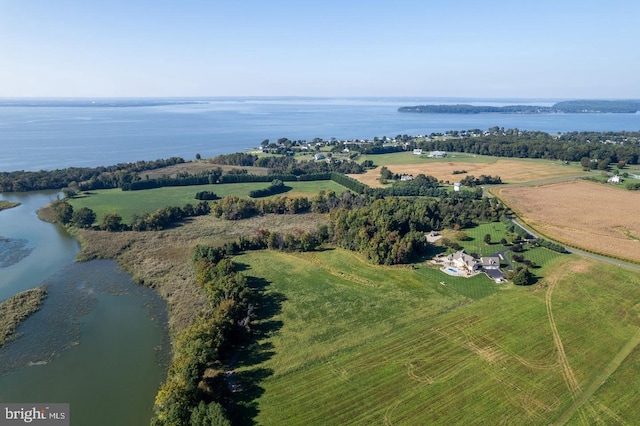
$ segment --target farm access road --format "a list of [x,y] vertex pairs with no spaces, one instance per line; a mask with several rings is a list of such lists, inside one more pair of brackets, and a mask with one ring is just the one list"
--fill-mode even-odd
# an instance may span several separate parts
[[[605,256],[587,252],[576,248],[570,247],[565,246],[566,250],[570,253],[585,257],[604,262],[617,266],[622,267],[636,271],[640,271],[640,265],[625,261],[611,258]],[[511,219],[513,223],[523,229],[535,238],[539,238],[534,231],[525,225],[520,223],[514,219]]]

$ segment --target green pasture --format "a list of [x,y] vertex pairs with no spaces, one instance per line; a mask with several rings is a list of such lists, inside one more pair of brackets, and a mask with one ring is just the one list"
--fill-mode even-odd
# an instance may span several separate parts
[[635,337],[640,323],[640,278],[637,273],[571,255],[554,257],[548,261],[549,276],[531,288],[462,279],[455,285],[484,286],[499,289],[476,297],[461,294],[449,284],[453,279],[421,263],[417,268],[371,266],[356,254],[338,249],[314,253],[292,254],[270,251],[251,252],[235,258],[252,286],[261,293],[255,342],[242,353],[236,369],[245,422],[266,425],[387,424],[404,425],[499,424],[520,425],[577,424],[632,424],[640,415],[640,380],[636,374],[640,359]]
[[[113,189],[92,191],[89,195],[79,197],[68,200],[75,210],[84,207],[91,208],[96,214],[98,223],[106,213],[118,212],[123,218],[123,222],[128,223],[133,214],[145,212],[151,213],[166,206],[183,206],[188,203],[195,205],[199,202],[195,197],[196,193],[202,191],[211,191],[222,197],[233,195],[247,198],[250,191],[268,187],[270,182],[261,182],[257,183],[238,183],[207,185],[167,187],[135,191],[123,191],[119,189]],[[285,184],[293,188],[288,192],[276,195],[295,196],[305,195],[311,196],[323,190],[329,190],[340,193],[346,190],[343,186],[329,180],[298,182],[286,182]]]
[[371,160],[375,165],[382,166],[396,165],[413,164],[420,164],[428,162],[452,162],[450,161],[461,162],[492,163],[498,160],[498,157],[485,156],[472,154],[453,152],[448,152],[446,158],[429,158],[428,153],[420,155],[414,155],[411,151],[383,154],[374,154],[362,155],[358,157],[358,161],[362,162],[366,160]]

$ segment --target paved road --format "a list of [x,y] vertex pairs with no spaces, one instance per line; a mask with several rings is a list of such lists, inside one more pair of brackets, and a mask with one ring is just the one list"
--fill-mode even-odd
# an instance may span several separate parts
[[[614,259],[601,255],[591,253],[578,249],[574,248],[566,247],[567,251],[574,254],[604,262],[621,267],[622,267],[637,271],[640,271],[640,265],[635,264],[627,262],[620,260]],[[525,225],[518,222],[514,219],[511,219],[513,223],[523,229],[534,237],[538,238],[534,231],[533,231]]]
[[[611,258],[601,255],[590,253],[579,249],[566,247],[568,252],[607,263],[637,271],[640,271],[640,265]],[[520,183],[508,184],[508,186],[524,186],[537,185],[581,178],[589,175],[582,174],[582,175],[560,177]],[[490,192],[490,188],[496,188],[503,187],[506,185],[486,185],[481,187],[483,190],[483,196],[491,198],[493,196]],[[513,223],[526,231],[534,237],[538,238],[534,231],[522,224],[512,219]]]

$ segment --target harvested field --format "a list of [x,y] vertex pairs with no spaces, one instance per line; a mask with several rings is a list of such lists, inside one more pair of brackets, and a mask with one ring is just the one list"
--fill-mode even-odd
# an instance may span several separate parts
[[634,261],[640,261],[640,216],[630,213],[640,210],[640,194],[632,191],[623,191],[600,184],[581,180],[530,187],[511,187],[497,188],[492,190],[528,223],[538,231],[566,244],[591,251]]
[[220,168],[225,172],[235,169],[238,170],[246,169],[249,174],[262,175],[268,175],[268,169],[261,167],[236,166],[212,164],[212,163],[201,161],[197,161],[195,162],[188,162],[151,170],[146,170],[139,173],[140,177],[152,179],[164,177],[175,177],[179,173],[187,173],[195,175],[205,173]]
[[[522,183],[562,177],[567,177],[585,174],[578,169],[556,162],[537,160],[496,159],[492,162],[486,162],[483,157],[483,162],[463,161],[432,161],[426,160],[421,163],[408,164],[388,165],[389,170],[396,174],[408,174],[417,175],[421,173],[433,176],[442,181],[456,182],[469,175],[478,176],[482,175],[501,176],[503,183]],[[379,181],[380,169],[376,168],[360,175],[349,175],[352,177],[372,187],[382,187]],[[453,170],[467,170],[465,174],[453,174]]]

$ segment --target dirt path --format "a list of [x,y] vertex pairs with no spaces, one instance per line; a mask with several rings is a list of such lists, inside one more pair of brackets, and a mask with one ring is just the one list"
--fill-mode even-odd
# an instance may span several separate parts
[[[572,405],[559,416],[557,421],[553,422],[554,426],[566,424],[565,423],[571,418],[575,412],[585,405],[591,397],[619,367],[627,357],[640,343],[640,329],[633,335],[623,348],[616,354],[610,362],[579,397],[575,399]],[[601,412],[606,414],[618,423],[623,425],[628,423],[618,416],[611,410],[602,404],[595,402],[596,408]]]
[[582,390],[569,363],[564,348],[554,317],[552,307],[552,293],[557,283],[558,279],[555,277],[548,280],[548,288],[545,297],[545,302],[549,323],[553,336],[554,343],[558,354],[558,362],[561,368],[564,380],[573,398],[575,399],[577,394]]

